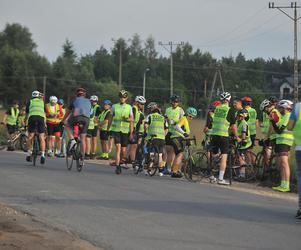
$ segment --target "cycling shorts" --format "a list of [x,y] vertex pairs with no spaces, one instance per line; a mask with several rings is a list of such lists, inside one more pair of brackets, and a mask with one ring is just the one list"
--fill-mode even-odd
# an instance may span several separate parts
[[47,132],[48,136],[55,136],[60,137],[61,135],[61,128],[60,124],[51,124],[47,123]]
[[45,133],[45,122],[44,118],[40,116],[37,116],[33,115],[35,116],[30,116],[28,120],[28,132],[30,133],[34,133],[36,130],[39,134],[44,133]]
[[251,148],[255,146],[256,134],[252,135],[250,135],[250,138],[252,143]]
[[94,129],[88,129],[87,134],[87,136],[92,137],[97,137],[98,127],[94,127]]
[[108,140],[110,135],[111,134],[107,131],[103,130],[101,130],[99,136],[100,136],[100,140]]
[[67,123],[69,127],[73,128],[75,124],[79,124],[78,123],[82,125],[81,132],[82,134],[86,134],[87,133],[90,119],[88,117],[82,116],[70,116]]
[[11,125],[7,124],[7,126],[6,124],[7,130],[9,134],[13,134],[18,130],[18,126],[16,125]]
[[163,154],[165,144],[165,140],[161,139],[154,139],[150,142],[153,144],[154,148],[156,148],[158,152],[156,153],[161,153]]
[[170,138],[171,134],[172,133],[168,132],[165,137],[165,145],[173,146],[172,139]]
[[275,152],[276,154],[283,153],[287,153],[289,152],[291,147],[289,145],[283,144],[276,144],[275,147]]
[[115,146],[117,144],[121,144],[121,147],[127,147],[129,140],[129,135],[128,133],[124,133],[112,131],[111,134],[114,139]]
[[229,150],[229,139],[230,138],[221,136],[213,135],[212,134],[211,140],[212,150],[213,154],[215,154],[219,153],[220,150],[221,154],[228,154]]
[[176,138],[171,138],[171,140],[172,146],[176,155],[177,155],[185,150],[184,149],[184,148],[186,144],[185,139],[181,137],[174,137]]

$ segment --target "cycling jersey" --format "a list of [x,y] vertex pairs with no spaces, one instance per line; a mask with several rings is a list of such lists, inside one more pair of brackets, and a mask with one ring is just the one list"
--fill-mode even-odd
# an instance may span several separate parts
[[248,123],[244,120],[240,120],[242,121],[237,121],[237,132],[238,136],[242,139],[242,135],[244,132],[245,136],[244,143],[241,143],[241,147],[240,145],[239,149],[246,149],[251,147],[252,143],[250,136],[250,129]]
[[[188,116],[183,116],[176,125],[177,128],[171,133],[171,138],[173,138],[180,137],[185,138],[184,133],[188,134],[188,135],[190,134],[190,130],[189,123],[187,117]],[[180,132],[179,130],[180,127]]]
[[[104,110],[99,114],[98,118],[100,123],[102,123],[106,120],[108,121],[111,110],[109,109],[105,110]],[[107,131],[108,123],[106,123],[101,127],[101,131]]]
[[147,135],[146,139],[151,139],[149,138],[154,134],[153,139],[160,139],[164,140],[165,138],[165,128],[166,130],[168,126],[166,123],[164,116],[158,113],[153,113],[149,115],[148,115],[145,122],[148,126],[147,131]]
[[63,111],[62,110],[60,105],[58,104],[52,105],[49,103],[45,105],[46,119],[46,123],[49,124],[59,124],[64,115]]
[[246,111],[247,110],[249,114],[249,118],[248,123],[250,131],[250,135],[256,135],[256,124],[257,116],[257,112],[254,108],[250,107],[246,107]]
[[291,113],[289,112],[288,112],[283,115],[282,115],[280,120],[277,125],[279,129],[280,128],[285,127],[285,129],[279,134],[278,135],[276,139],[276,144],[284,144],[290,146],[292,146],[294,141],[294,139],[292,131],[288,131],[286,127],[288,123],[289,119]]
[[130,124],[129,119],[132,114],[132,109],[130,105],[125,103],[126,104],[122,104],[118,103],[112,106],[112,111],[111,111],[113,116],[112,121],[111,127],[111,131],[116,132],[126,133],[126,134],[130,132]]
[[91,105],[90,100],[82,96],[78,97],[77,97],[74,99],[68,109],[73,111],[72,114],[75,117],[79,116],[83,116],[89,118],[90,118],[91,113]]
[[11,125],[17,125],[17,120],[19,113],[19,109],[17,108],[12,107],[8,110],[9,111],[5,113],[7,114],[6,120],[6,124]]
[[[275,108],[274,108],[269,115],[270,123],[271,125],[271,123],[275,123],[276,125],[277,127],[279,122],[280,122],[281,116],[280,112]],[[274,140],[276,139],[278,135],[274,130],[274,128],[270,136],[270,140]]]
[[169,132],[172,133],[174,132],[175,128],[175,124],[183,117],[185,113],[183,109],[181,107],[177,106],[176,108],[170,107],[166,109],[165,115],[167,116],[169,123]]
[[214,115],[213,119],[212,130],[211,134],[213,135],[227,137],[229,136],[228,128],[229,130],[230,123],[227,118],[230,108],[228,105],[224,104],[222,104],[222,105],[215,108]]

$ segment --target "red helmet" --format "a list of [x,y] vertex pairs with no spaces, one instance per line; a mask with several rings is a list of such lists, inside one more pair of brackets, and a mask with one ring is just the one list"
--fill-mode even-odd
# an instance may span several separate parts
[[247,96],[245,98],[244,96],[241,100],[244,102],[249,103],[247,102],[252,102],[252,98]]
[[213,102],[209,105],[209,108],[214,110],[216,107],[221,105],[221,101],[217,100]]
[[78,96],[82,96],[86,95],[86,90],[84,88],[80,87],[76,90],[76,95]]

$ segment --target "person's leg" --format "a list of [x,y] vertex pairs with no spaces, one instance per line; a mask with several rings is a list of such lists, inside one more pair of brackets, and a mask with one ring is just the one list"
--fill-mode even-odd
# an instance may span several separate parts
[[[299,203],[299,209],[301,209],[301,151],[295,151],[296,164],[297,176],[297,185],[298,189]],[[301,217],[301,212],[300,214],[300,219]]]
[[137,144],[131,144],[130,147],[130,151],[129,158],[130,156],[130,161],[133,162],[135,161],[137,148]]
[[221,154],[220,166],[219,171],[219,180],[223,180],[224,178],[225,171],[226,169],[228,154]]
[[55,145],[56,143],[55,147],[56,155],[60,154],[61,150],[61,144],[62,140],[61,136],[55,136]]
[[89,134],[88,135],[84,137],[87,138],[85,140],[85,144],[86,148],[85,153],[86,156],[90,155],[91,149],[91,138]]
[[116,146],[116,153],[115,158],[116,166],[119,166],[120,165],[120,161],[121,149],[121,144],[119,143],[114,145]]
[[97,138],[98,137],[94,136],[92,137],[92,141],[91,154],[94,155],[96,154],[97,142]]
[[183,154],[184,153],[180,152],[175,156],[172,167],[172,174],[177,174],[179,171],[181,167],[181,165],[183,158]]
[[83,158],[87,152],[88,144],[85,142],[87,141],[86,138],[88,138],[86,133],[82,133],[80,134],[81,142],[81,154]]
[[27,147],[29,155],[31,155],[32,149],[32,140],[34,136],[34,133],[29,133],[28,136],[27,143]]
[[171,170],[171,167],[175,158],[175,153],[173,147],[171,145],[167,145],[165,146],[166,152],[166,166],[169,171]]

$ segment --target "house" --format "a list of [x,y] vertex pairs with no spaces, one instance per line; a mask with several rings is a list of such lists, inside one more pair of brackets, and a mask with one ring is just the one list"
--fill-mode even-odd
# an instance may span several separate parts
[[[271,84],[268,89],[272,93],[280,99],[293,99],[293,88],[294,90],[293,83],[293,75],[291,76],[281,78],[277,78],[272,76],[272,80]],[[298,82],[299,94],[301,90],[301,73],[300,71],[298,78]]]

